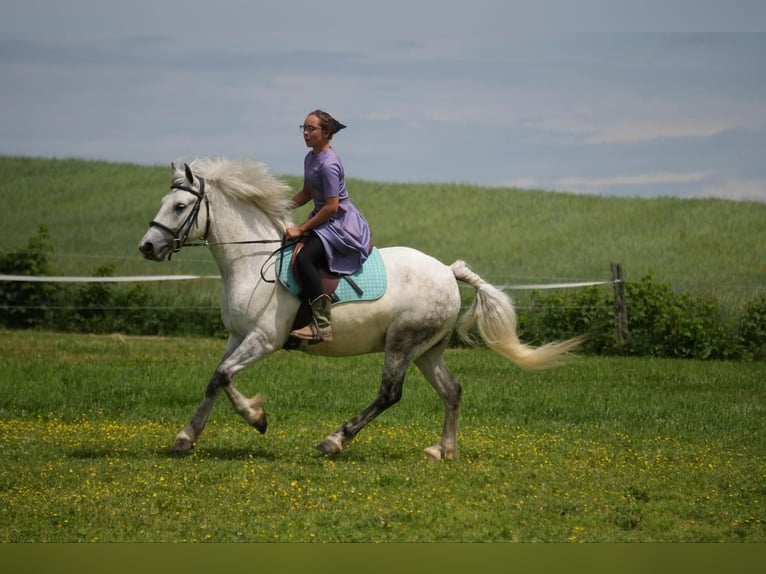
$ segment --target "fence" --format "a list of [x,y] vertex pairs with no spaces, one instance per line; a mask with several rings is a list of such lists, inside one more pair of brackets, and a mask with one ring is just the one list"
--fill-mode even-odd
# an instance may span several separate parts
[[[606,281],[594,281],[551,283],[521,284],[500,284],[495,287],[504,291],[513,291],[559,289],[571,289],[612,284],[614,291],[614,315],[615,335],[618,341],[626,341],[628,334],[628,325],[622,264],[617,263],[611,263],[612,280]],[[11,282],[60,283],[129,283],[220,279],[219,275],[157,275],[135,276],[40,276],[18,275],[0,275],[0,281]]]

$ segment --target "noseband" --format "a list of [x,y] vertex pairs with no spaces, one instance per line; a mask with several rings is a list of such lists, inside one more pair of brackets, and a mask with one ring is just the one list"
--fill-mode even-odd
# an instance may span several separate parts
[[195,204],[189,214],[181,225],[177,231],[155,220],[149,223],[149,227],[155,227],[167,233],[173,237],[173,253],[179,252],[186,242],[193,226],[198,227],[198,217],[203,200],[206,210],[206,224],[205,231],[201,239],[205,243],[210,230],[210,211],[209,202],[205,192],[205,182],[204,178],[197,176],[199,183],[199,191],[189,186],[181,184],[172,184],[170,190],[181,190],[189,192],[197,197]]

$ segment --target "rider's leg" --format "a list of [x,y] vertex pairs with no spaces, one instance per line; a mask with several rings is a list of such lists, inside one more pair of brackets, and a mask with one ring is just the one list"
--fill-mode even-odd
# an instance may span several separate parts
[[304,241],[304,246],[298,253],[296,257],[296,266],[303,285],[303,293],[308,302],[312,312],[313,320],[310,324],[300,329],[291,332],[291,336],[304,340],[315,342],[332,340],[331,317],[331,299],[323,294],[322,284],[318,267],[326,262],[326,257],[322,241],[315,235],[311,234]]

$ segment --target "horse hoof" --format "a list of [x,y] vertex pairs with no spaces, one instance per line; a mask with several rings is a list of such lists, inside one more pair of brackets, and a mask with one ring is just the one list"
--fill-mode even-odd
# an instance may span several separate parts
[[334,455],[342,452],[342,445],[334,439],[329,437],[314,447],[317,449],[326,454]]
[[268,425],[268,421],[266,417],[264,416],[262,420],[256,421],[253,425],[254,428],[259,431],[260,434],[265,434],[267,430]]
[[194,443],[186,433],[182,432],[177,436],[173,445],[170,449],[170,453],[175,455],[184,454],[190,453],[194,447]]
[[194,445],[189,443],[185,441],[181,441],[177,440],[172,446],[169,451],[171,455],[185,455],[191,453]]
[[262,395],[258,394],[249,400],[249,407],[244,417],[250,422],[250,424],[262,434],[266,432],[268,425],[268,420],[266,411],[262,408],[263,400]]
[[441,450],[438,446],[433,446],[424,449],[424,453],[429,459],[434,460],[443,460],[443,454]]
[[457,453],[455,449],[450,449],[444,450],[441,445],[437,445],[426,448],[423,452],[429,458],[433,460],[457,460]]

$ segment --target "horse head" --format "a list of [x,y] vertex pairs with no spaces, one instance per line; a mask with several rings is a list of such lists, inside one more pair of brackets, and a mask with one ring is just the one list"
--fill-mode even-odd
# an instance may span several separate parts
[[[158,261],[170,258],[172,254],[180,250],[187,241],[206,240],[210,226],[210,218],[209,205],[205,189],[205,179],[194,175],[189,164],[184,164],[183,169],[179,168],[175,163],[171,163],[171,191],[162,199],[159,211],[149,225],[149,229],[139,242],[139,249],[146,259]],[[204,213],[200,215],[203,203],[205,207]]]

